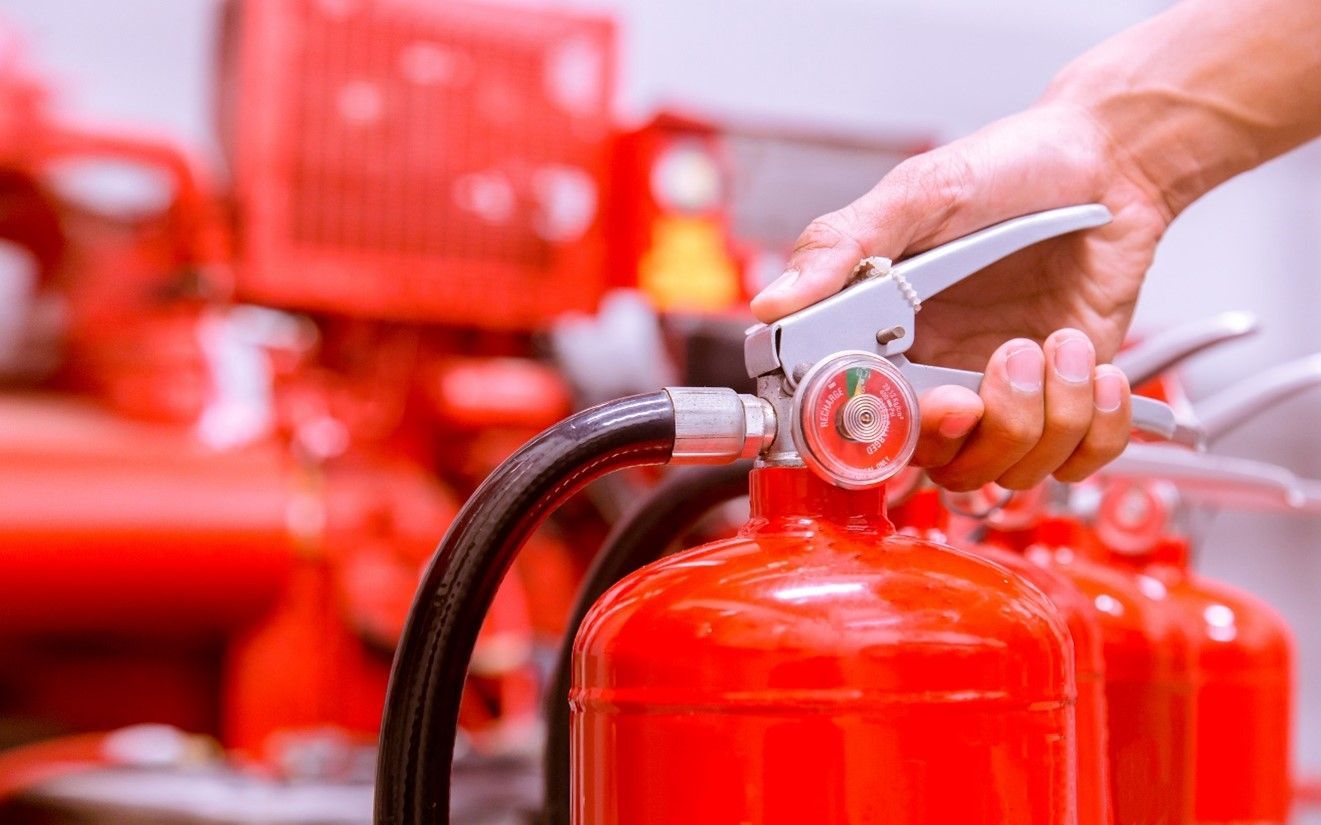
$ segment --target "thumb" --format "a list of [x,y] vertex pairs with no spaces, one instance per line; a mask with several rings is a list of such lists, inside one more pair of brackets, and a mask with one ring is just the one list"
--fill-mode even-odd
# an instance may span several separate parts
[[813,220],[797,239],[784,274],[753,298],[750,309],[761,322],[770,322],[840,291],[861,259],[871,256],[901,257],[915,238],[923,237],[945,220],[955,205],[957,178],[940,159],[947,153],[939,151],[909,159],[892,170],[876,187],[851,204]]

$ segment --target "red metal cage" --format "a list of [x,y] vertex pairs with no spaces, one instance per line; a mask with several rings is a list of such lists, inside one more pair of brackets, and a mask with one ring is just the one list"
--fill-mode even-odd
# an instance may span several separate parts
[[613,80],[613,25],[604,18],[482,4],[409,0],[250,0],[231,6],[222,87],[222,119],[240,219],[239,297],[270,304],[379,318],[408,319],[502,329],[529,329],[566,310],[593,308],[605,283],[599,214],[610,134],[610,92]]

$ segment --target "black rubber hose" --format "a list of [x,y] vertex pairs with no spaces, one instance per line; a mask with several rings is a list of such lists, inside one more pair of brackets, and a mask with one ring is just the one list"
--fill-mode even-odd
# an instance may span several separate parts
[[544,756],[545,796],[544,818],[547,825],[570,825],[570,709],[567,698],[570,689],[573,640],[588,610],[607,590],[630,573],[663,556],[669,547],[690,531],[706,513],[725,502],[747,494],[751,462],[745,461],[734,464],[685,468],[674,472],[615,525],[587,572],[570,616],[546,699],[547,738]]
[[674,448],[675,416],[669,394],[658,392],[614,401],[585,410],[544,431],[500,465],[472,495],[437,548],[411,608],[394,660],[380,736],[375,797],[376,825],[417,825],[450,822],[450,785],[460,697],[479,628],[500,583],[526,539],[551,511],[590,480],[620,468],[668,462]]

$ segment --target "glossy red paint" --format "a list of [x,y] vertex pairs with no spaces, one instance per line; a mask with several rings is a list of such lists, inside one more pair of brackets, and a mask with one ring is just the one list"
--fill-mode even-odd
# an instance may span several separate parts
[[[1014,572],[1043,592],[1065,620],[1074,646],[1077,699],[1075,710],[1078,784],[1077,789],[1079,825],[1104,825],[1113,821],[1109,788],[1104,669],[1101,630],[1092,605],[1080,589],[1061,573],[1031,562],[1018,553],[997,546],[979,543],[974,545],[960,545]],[[890,516],[900,532],[943,543],[950,513],[941,505],[939,490],[928,487],[916,491],[901,504],[890,507]]]
[[1076,823],[1072,658],[1068,629],[1042,593],[1003,567],[927,540],[898,536],[885,515],[884,490],[848,491],[832,487],[804,469],[772,468],[752,472],[752,518],[737,537],[670,556],[623,580],[594,606],[575,642],[572,739],[575,823],[851,823]]
[[[1182,620],[1182,612],[1171,600],[1167,588],[1157,579],[1108,567],[1088,556],[1091,539],[1085,527],[1072,519],[1049,517],[1039,522],[1025,551],[1029,559],[1065,574],[1092,603],[1102,634],[1105,675],[1112,802],[1115,822],[1173,825],[1192,822],[1194,730],[1194,665],[1189,634]],[[1001,537],[990,530],[988,540],[999,543]],[[1021,537],[1007,537],[1013,545],[1021,543]]]
[[1196,684],[1195,821],[1199,823],[1287,823],[1292,802],[1290,761],[1295,653],[1292,632],[1282,617],[1264,601],[1235,588],[1197,575],[1189,569],[1187,541],[1171,534],[1144,553],[1111,553],[1113,565],[1129,567],[1160,580],[1168,589],[1170,600],[1186,617],[1192,628],[1198,678]]

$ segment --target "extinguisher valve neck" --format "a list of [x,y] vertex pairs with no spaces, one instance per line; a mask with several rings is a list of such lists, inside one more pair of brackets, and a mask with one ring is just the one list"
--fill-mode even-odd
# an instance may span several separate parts
[[673,404],[675,415],[675,439],[671,464],[722,464],[757,456],[773,442],[776,432],[776,414],[768,402],[754,395],[738,393],[728,388],[675,387],[665,389]]

